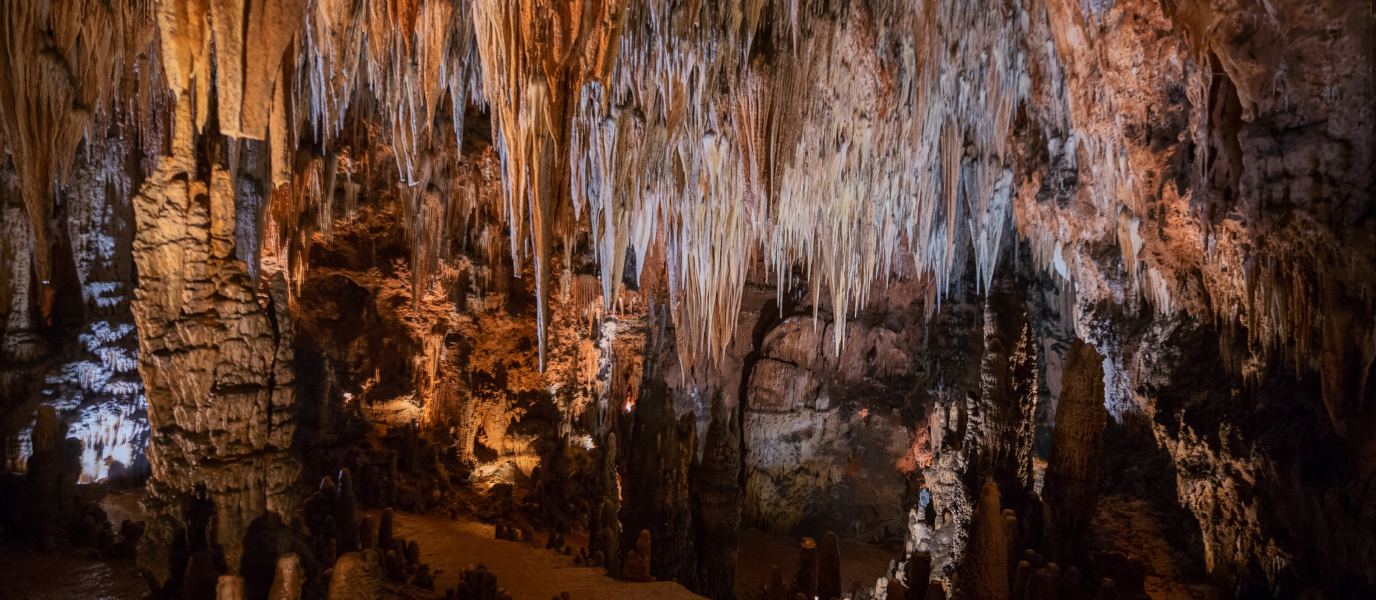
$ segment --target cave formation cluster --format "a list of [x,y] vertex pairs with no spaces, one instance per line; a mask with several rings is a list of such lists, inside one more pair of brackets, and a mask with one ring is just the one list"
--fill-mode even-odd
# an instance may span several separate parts
[[[494,540],[536,547],[658,594],[676,586],[714,600],[875,599],[1376,598],[1376,228],[1372,6],[1350,0],[8,0],[0,2],[0,499],[0,553],[74,551],[132,564],[154,598],[499,598],[526,575],[475,565],[443,571],[443,552],[408,539],[413,515],[489,524]],[[142,516],[116,523],[103,498],[137,494]]]

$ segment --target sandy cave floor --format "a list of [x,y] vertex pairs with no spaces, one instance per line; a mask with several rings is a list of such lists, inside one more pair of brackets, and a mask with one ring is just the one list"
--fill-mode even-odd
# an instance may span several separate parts
[[[573,559],[545,549],[493,538],[493,525],[470,521],[455,521],[440,517],[397,513],[394,523],[395,534],[420,543],[423,560],[441,571],[436,578],[437,595],[442,597],[444,589],[456,585],[463,568],[481,562],[498,575],[499,585],[511,593],[515,600],[546,600],[566,590],[573,599],[617,600],[642,598],[685,599],[701,598],[673,582],[635,583],[616,581],[604,576],[602,570],[574,565]],[[105,560],[90,558],[90,548],[71,548],[44,554],[31,546],[0,548],[0,600],[141,600],[148,590],[132,560]],[[797,543],[774,539],[756,529],[744,529],[742,533],[736,592],[744,600],[762,597],[773,564],[780,566],[786,579],[791,577],[797,560]],[[841,547],[844,590],[871,586],[887,569],[889,560],[897,555],[895,549],[842,540]],[[102,504],[113,522],[139,518],[138,494],[129,493],[107,498]],[[567,541],[575,550],[586,545],[586,539],[571,537]],[[376,520],[381,511],[370,511]]]
[[[507,590],[515,600],[548,600],[566,590],[572,599],[627,600],[642,598],[677,599],[693,599],[702,598],[673,582],[633,583],[613,580],[605,576],[602,569],[576,566],[572,558],[542,548],[535,548],[528,544],[495,540],[493,525],[469,521],[455,521],[438,517],[397,513],[394,518],[394,534],[419,543],[423,562],[442,571],[435,579],[436,589],[442,594],[444,589],[457,585],[462,569],[481,562],[498,577],[498,586]],[[376,520],[380,511],[369,511]]]

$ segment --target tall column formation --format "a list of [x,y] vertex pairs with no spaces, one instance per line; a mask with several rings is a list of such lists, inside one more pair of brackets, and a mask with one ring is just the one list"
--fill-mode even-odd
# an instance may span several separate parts
[[693,523],[697,533],[698,565],[698,593],[714,600],[735,600],[736,565],[739,548],[739,534],[744,496],[739,480],[741,460],[738,422],[735,410],[725,408],[720,390],[713,394],[712,408],[713,417],[707,431],[702,458],[694,468]]
[[1058,405],[1044,487],[1046,538],[1053,559],[1063,565],[1069,565],[1081,559],[1085,534],[1097,506],[1099,464],[1103,446],[1103,432],[1107,419],[1103,363],[1104,357],[1092,346],[1076,338],[1067,353],[1062,392]]
[[989,478],[998,483],[1010,507],[1021,511],[1027,493],[1033,488],[1032,448],[1034,439],[1038,373],[1036,350],[1021,293],[1017,291],[1017,277],[1010,273],[996,280],[984,303],[984,345],[980,374],[980,395],[971,405],[965,444],[978,459],[972,466],[978,478]]
[[[133,200],[137,226],[132,249],[140,280],[132,306],[140,341],[140,370],[146,389],[151,436],[147,453],[152,470],[144,505],[149,522],[139,553],[139,564],[159,585],[180,574],[169,562],[170,550],[179,536],[222,549],[231,574],[238,573],[244,535],[250,522],[270,511],[289,522],[295,500],[292,489],[301,468],[287,453],[294,431],[294,377],[292,335],[284,278],[280,274],[272,279],[268,304],[260,304],[242,262],[233,259],[235,215],[230,174],[212,165],[210,183],[199,181],[192,146],[191,103],[185,94],[177,103],[172,156],[160,156],[158,165]],[[215,517],[206,531],[184,532],[186,505],[200,485],[213,500]]]
[[[636,546],[641,530],[649,530],[652,537],[651,574],[660,581],[675,579],[690,590],[695,589],[696,569],[691,520],[689,467],[696,452],[695,418],[690,412],[677,420],[667,388],[662,366],[664,353],[666,306],[660,305],[648,312],[646,344],[639,397],[629,417],[631,431],[622,474],[623,496],[620,519],[622,530],[619,549],[624,555]],[[651,298],[648,306],[656,306]]]

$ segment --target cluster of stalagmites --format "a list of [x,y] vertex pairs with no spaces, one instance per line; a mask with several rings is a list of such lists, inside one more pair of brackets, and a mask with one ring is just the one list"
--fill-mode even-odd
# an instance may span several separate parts
[[888,598],[946,597],[945,582],[953,586],[951,597],[975,600],[1105,600],[1118,598],[1118,583],[1131,590],[1142,589],[1142,571],[1133,560],[1119,553],[1090,552],[1087,543],[1089,522],[1097,507],[1099,467],[1105,424],[1103,356],[1091,345],[1075,339],[1069,348],[1044,485],[1045,498],[1024,487],[1023,519],[1010,509],[1002,509],[999,484],[988,480],[981,489],[969,525],[969,536],[961,561],[948,580],[933,576],[931,558],[922,547],[914,547],[901,573],[891,569],[885,591]]
[[93,547],[92,558],[134,559],[144,528],[143,522],[122,521],[117,532],[98,502],[84,500],[77,484],[81,471],[80,460],[82,445],[79,440],[67,437],[68,427],[58,419],[52,406],[44,406],[39,409],[31,436],[33,451],[27,462],[27,473],[22,476],[11,476],[0,482],[4,489],[0,493],[0,507],[6,508],[4,518],[0,520],[0,540],[5,537],[7,523],[11,528],[9,532],[38,543],[41,550],[52,551],[64,546]]
[[228,571],[223,548],[214,542],[214,504],[202,491],[184,510],[188,526],[171,551],[173,573],[180,573],[161,588],[154,586],[155,597],[184,600],[239,600],[243,598],[266,598],[273,600],[373,600],[407,586],[433,591],[435,573],[421,560],[419,543],[393,535],[393,509],[384,509],[377,521],[359,510],[349,469],[342,469],[337,482],[326,476],[302,508],[306,532],[292,531],[271,515],[253,522],[244,544],[245,552],[238,575]]
[[[1031,518],[1023,522],[1010,510],[1000,510],[1000,494],[997,484],[988,481],[983,487],[971,523],[970,539],[954,581],[949,597],[971,600],[1116,600],[1120,597],[1114,579],[1103,575],[1109,573],[1132,572],[1118,564],[1129,560],[1117,553],[1089,553],[1070,561],[1081,562],[1084,569],[1073,565],[1065,568],[1029,547],[1047,539],[1035,524],[1040,505],[1035,498],[1027,511]],[[890,600],[942,600],[949,596],[942,581],[932,578],[932,556],[926,551],[912,551],[901,566],[891,564],[888,578],[881,579],[875,597]],[[1141,580],[1128,582],[1131,589],[1140,589]]]
[[[549,531],[543,547],[558,554],[572,558],[576,566],[584,566],[598,568],[608,568],[603,551],[595,551],[590,555],[586,547],[580,547],[576,552],[572,546],[567,544],[564,535],[552,527]],[[542,547],[537,536],[534,526],[528,524],[523,527],[509,521],[499,520],[494,529],[495,539],[524,544],[536,548]]]
[[771,600],[809,600],[815,598],[838,599],[843,598],[840,559],[839,540],[834,532],[829,532],[824,536],[820,547],[813,538],[803,537],[797,566],[792,581],[786,584],[780,567],[776,565],[772,567],[771,578],[766,591],[766,599]]

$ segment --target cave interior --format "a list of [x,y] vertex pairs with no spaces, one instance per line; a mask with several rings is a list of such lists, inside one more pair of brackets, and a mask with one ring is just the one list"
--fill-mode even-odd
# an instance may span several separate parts
[[1227,600],[1376,598],[1376,72],[1370,0],[2,0],[0,12],[0,598],[23,600],[626,600]]

